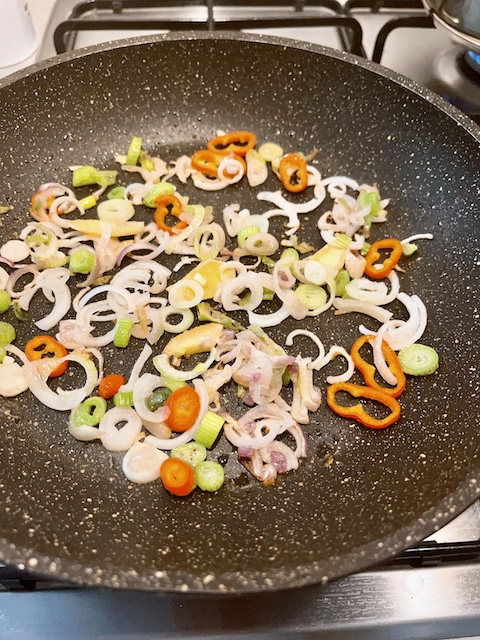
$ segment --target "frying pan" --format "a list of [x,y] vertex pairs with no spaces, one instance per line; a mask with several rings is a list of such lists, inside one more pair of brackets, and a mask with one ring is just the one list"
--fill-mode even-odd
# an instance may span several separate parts
[[[235,592],[270,590],[324,582],[380,562],[432,533],[471,504],[480,493],[480,471],[478,430],[479,406],[478,327],[480,148],[479,128],[435,95],[387,70],[354,57],[309,44],[258,36],[198,33],[141,38],[100,46],[61,56],[7,78],[0,87],[2,145],[0,171],[1,200],[15,207],[4,219],[0,237],[5,240],[27,220],[29,197],[43,181],[69,180],[69,164],[113,165],[114,155],[126,149],[133,134],[142,136],[145,147],[169,160],[202,147],[217,130],[252,129],[260,140],[278,141],[286,150],[318,150],[317,165],[323,175],[341,174],[380,185],[382,196],[392,198],[388,221],[378,234],[400,237],[431,231],[435,239],[423,244],[401,275],[402,291],[422,297],[430,317],[422,341],[439,350],[441,365],[436,375],[410,381],[402,402],[402,418],[392,428],[376,433],[336,417],[323,405],[306,430],[309,453],[297,472],[281,477],[275,486],[266,488],[248,475],[225,442],[218,449],[227,461],[225,486],[215,495],[196,492],[184,500],[167,495],[159,483],[131,486],[121,474],[120,460],[95,444],[74,442],[67,434],[67,416],[39,406],[28,393],[16,399],[2,399],[0,487],[0,551],[5,560],[65,580],[86,584],[152,590]],[[327,343],[351,345],[364,318],[323,314],[308,325]],[[256,211],[263,211],[247,185],[213,195],[181,189],[197,201],[213,204],[218,215],[224,204],[238,201]],[[107,367],[128,371],[136,355],[107,353]],[[269,331],[280,344],[295,324],[287,322]],[[299,236],[311,241],[316,220],[305,221]],[[20,347],[33,334],[26,324],[18,329]],[[41,314],[41,300],[31,312]]]

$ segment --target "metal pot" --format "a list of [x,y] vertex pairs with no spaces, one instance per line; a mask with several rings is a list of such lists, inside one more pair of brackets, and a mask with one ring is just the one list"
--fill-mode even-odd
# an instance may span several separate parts
[[436,26],[447,31],[447,32],[453,40],[468,49],[480,54],[480,2],[477,0],[424,0],[424,5],[431,14]]

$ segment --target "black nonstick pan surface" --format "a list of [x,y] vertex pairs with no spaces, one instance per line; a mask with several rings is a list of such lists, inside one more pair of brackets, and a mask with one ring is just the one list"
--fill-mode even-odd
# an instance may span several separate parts
[[[309,455],[296,472],[279,478],[274,487],[265,487],[250,477],[224,442],[219,451],[228,458],[226,485],[216,494],[195,493],[182,501],[166,494],[160,483],[132,486],[121,473],[120,457],[112,456],[99,445],[76,442],[67,433],[67,415],[41,407],[29,392],[15,399],[1,399],[0,462],[0,552],[5,560],[58,578],[86,584],[152,590],[235,592],[271,590],[324,582],[357,571],[389,557],[429,535],[470,505],[480,494],[478,349],[480,253],[480,133],[476,126],[433,94],[381,67],[323,48],[280,39],[234,34],[170,35],[112,43],[55,58],[0,81],[0,202],[15,207],[3,220],[0,237],[3,242],[28,221],[29,199],[41,183],[57,180],[70,184],[69,165],[84,164],[113,168],[115,154],[125,152],[133,135],[142,136],[144,147],[169,160],[203,147],[216,130],[254,130],[259,141],[277,141],[288,151],[319,149],[315,164],[323,175],[345,175],[379,185],[382,196],[391,198],[388,221],[379,233],[403,238],[415,233],[432,233],[401,274],[402,291],[420,296],[428,310],[428,325],[422,341],[438,350],[441,364],[436,375],[410,381],[401,401],[402,417],[392,428],[376,433],[335,416],[324,404],[306,428]],[[376,326],[370,318],[324,314],[307,323],[327,343],[353,344],[360,322]],[[224,204],[239,201],[252,209],[260,206],[246,185],[216,194],[199,194],[190,186],[182,191],[221,212]],[[128,372],[138,350],[129,355],[106,351],[107,362]],[[279,342],[297,325],[293,320],[267,331]],[[315,240],[315,219],[308,220],[299,235],[307,241]],[[35,331],[24,324],[16,343],[21,347]]]

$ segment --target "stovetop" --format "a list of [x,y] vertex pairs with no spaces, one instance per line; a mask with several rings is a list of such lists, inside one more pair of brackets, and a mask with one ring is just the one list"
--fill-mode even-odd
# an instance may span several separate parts
[[[37,576],[30,567],[0,567],[0,638],[37,640],[111,638],[138,640],[157,638],[315,638],[333,640],[396,640],[480,637],[480,501],[428,539],[381,566],[330,584],[277,593],[237,596],[218,596],[127,592],[83,588]],[[180,29],[237,29],[305,40],[362,55],[395,70],[438,92],[479,122],[480,87],[475,76],[463,76],[461,63],[464,51],[434,27],[420,0],[268,0],[163,0],[56,0],[49,22],[36,56],[39,61],[63,51],[117,38]]]

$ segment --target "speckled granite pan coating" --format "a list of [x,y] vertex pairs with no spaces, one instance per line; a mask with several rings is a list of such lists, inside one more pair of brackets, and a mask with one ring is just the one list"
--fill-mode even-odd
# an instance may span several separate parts
[[[404,292],[420,294],[429,311],[429,324],[423,341],[439,349],[442,365],[436,376],[411,382],[401,400],[404,416],[394,428],[378,433],[351,426],[324,408],[307,429],[309,454],[297,473],[281,478],[275,487],[265,488],[245,474],[230,454],[225,485],[219,495],[196,493],[185,500],[172,499],[158,484],[131,486],[122,475],[117,457],[109,455],[100,445],[76,443],[67,435],[67,415],[39,408],[30,396],[1,401],[0,464],[0,552],[6,561],[63,579],[117,587],[187,591],[232,592],[277,589],[327,581],[382,560],[430,534],[468,506],[479,495],[478,424],[479,412],[478,285],[480,273],[479,208],[480,178],[479,130],[469,120],[417,85],[357,58],[306,44],[236,34],[185,34],[137,39],[90,49],[40,64],[0,82],[0,201],[13,203],[15,211],[4,220],[3,239],[27,219],[28,199],[42,181],[68,180],[67,165],[80,163],[113,166],[113,155],[125,150],[134,133],[167,160],[201,147],[217,128],[254,130],[260,138],[278,141],[288,150],[319,148],[318,165],[323,174],[348,174],[360,181],[375,181],[393,202],[385,232],[403,237],[419,232],[433,232],[434,242],[424,242],[401,279]],[[336,341],[351,345],[360,321],[376,326],[364,318],[335,318],[330,312],[310,323],[328,345]],[[240,187],[223,194],[196,198],[216,205],[237,200],[255,206],[250,190]],[[107,362],[128,372],[133,357],[107,354]],[[287,323],[273,332],[280,341],[294,325]],[[326,468],[323,458],[334,452],[335,462]],[[22,347],[29,335],[18,340]]]

